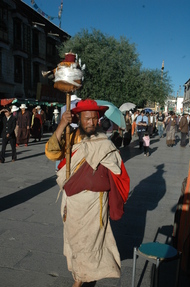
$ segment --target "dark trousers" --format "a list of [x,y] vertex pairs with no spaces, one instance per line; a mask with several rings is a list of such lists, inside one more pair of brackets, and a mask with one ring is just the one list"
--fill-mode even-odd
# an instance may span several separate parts
[[148,146],[144,146],[144,154],[147,154],[149,151],[149,147]]
[[148,128],[149,137],[150,136],[152,136],[153,132],[153,125],[149,125]]
[[15,160],[16,160],[16,138],[2,138],[2,149],[0,158],[3,163],[5,160],[5,155],[6,147],[9,141],[11,146],[12,152],[12,159]]
[[145,133],[145,131],[140,131],[139,133],[138,131],[139,143],[139,148],[142,149],[143,145],[143,137]]
[[26,128],[19,128],[18,131],[17,140],[17,144],[28,144],[30,135],[30,130]]
[[182,133],[181,131],[181,146],[184,146],[182,147],[186,146],[186,133]]

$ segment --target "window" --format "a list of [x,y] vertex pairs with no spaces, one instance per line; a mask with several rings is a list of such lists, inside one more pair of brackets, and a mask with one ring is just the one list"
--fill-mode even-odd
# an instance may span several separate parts
[[7,10],[2,8],[1,6],[0,9],[0,39],[6,41],[8,41],[8,36],[7,21]]
[[6,8],[0,7],[0,21],[5,20],[5,21],[8,20],[8,10]]
[[14,81],[18,83],[22,83],[22,59],[21,57],[15,56],[14,59]]
[[54,56],[56,53],[56,49],[55,44],[48,42],[47,43],[47,55],[50,56]]
[[37,84],[38,83],[40,78],[39,75],[39,64],[35,63],[33,65],[33,80],[34,84]]
[[31,32],[30,27],[26,26],[28,25],[23,24],[23,50],[28,53],[32,52],[31,51]]
[[19,19],[14,19],[14,45],[16,49],[21,49],[22,47],[22,38],[21,36],[22,34],[21,29],[22,31],[21,22]]
[[33,54],[37,56],[39,55],[39,36],[38,31],[34,30],[33,31]]
[[23,73],[24,77],[24,87],[27,92],[31,87],[31,63],[30,59],[23,59],[24,63],[23,61],[24,75]]

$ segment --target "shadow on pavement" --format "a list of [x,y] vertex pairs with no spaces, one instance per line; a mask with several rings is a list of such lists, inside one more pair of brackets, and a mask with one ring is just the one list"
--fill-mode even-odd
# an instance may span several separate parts
[[23,160],[36,157],[40,156],[45,155],[45,149],[44,152],[40,153],[38,153],[27,156],[21,158],[17,158],[17,161]]
[[0,212],[13,207],[27,201],[36,196],[46,191],[56,185],[56,176],[52,176],[38,183],[23,189],[16,192],[0,198]]
[[[134,157],[144,153],[143,148],[140,150],[138,147],[138,149],[131,146],[127,146],[129,147],[124,147],[120,148],[120,153],[123,160],[125,162],[130,159]],[[157,151],[158,147],[151,148],[151,147],[150,145],[149,151],[150,157],[151,155],[152,154]]]
[[[163,177],[164,169],[164,164],[159,164],[161,165],[156,166],[156,172],[151,175],[140,182],[129,195],[128,201],[125,206],[125,212],[121,220],[117,221],[111,221],[112,228],[116,241],[120,254],[122,260],[133,258],[133,247],[139,247],[143,240],[145,231],[147,211],[153,211],[157,207],[159,202],[165,194],[166,190],[166,186],[165,181]],[[143,173],[143,166],[142,171]]]

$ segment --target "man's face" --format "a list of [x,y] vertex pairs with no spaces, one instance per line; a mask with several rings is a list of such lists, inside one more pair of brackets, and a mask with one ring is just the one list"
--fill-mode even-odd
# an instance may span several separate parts
[[10,116],[10,112],[9,111],[5,111],[5,116],[8,118]]
[[98,121],[98,113],[95,111],[82,111],[80,117],[80,128],[82,133],[88,136],[90,136],[94,134],[96,134]]

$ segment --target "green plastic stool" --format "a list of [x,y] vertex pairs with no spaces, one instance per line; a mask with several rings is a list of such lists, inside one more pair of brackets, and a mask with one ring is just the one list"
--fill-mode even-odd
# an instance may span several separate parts
[[146,260],[152,262],[155,266],[154,270],[154,274],[151,286],[158,287],[159,281],[159,267],[162,262],[165,262],[174,260],[178,260],[177,268],[176,277],[175,287],[177,287],[179,282],[180,260],[181,262],[181,253],[179,252],[173,247],[169,245],[156,242],[149,242],[151,243],[147,243],[141,244],[139,248],[134,248],[133,258],[133,262],[132,283],[132,287],[134,287],[135,282],[136,262],[137,256],[140,256]]

